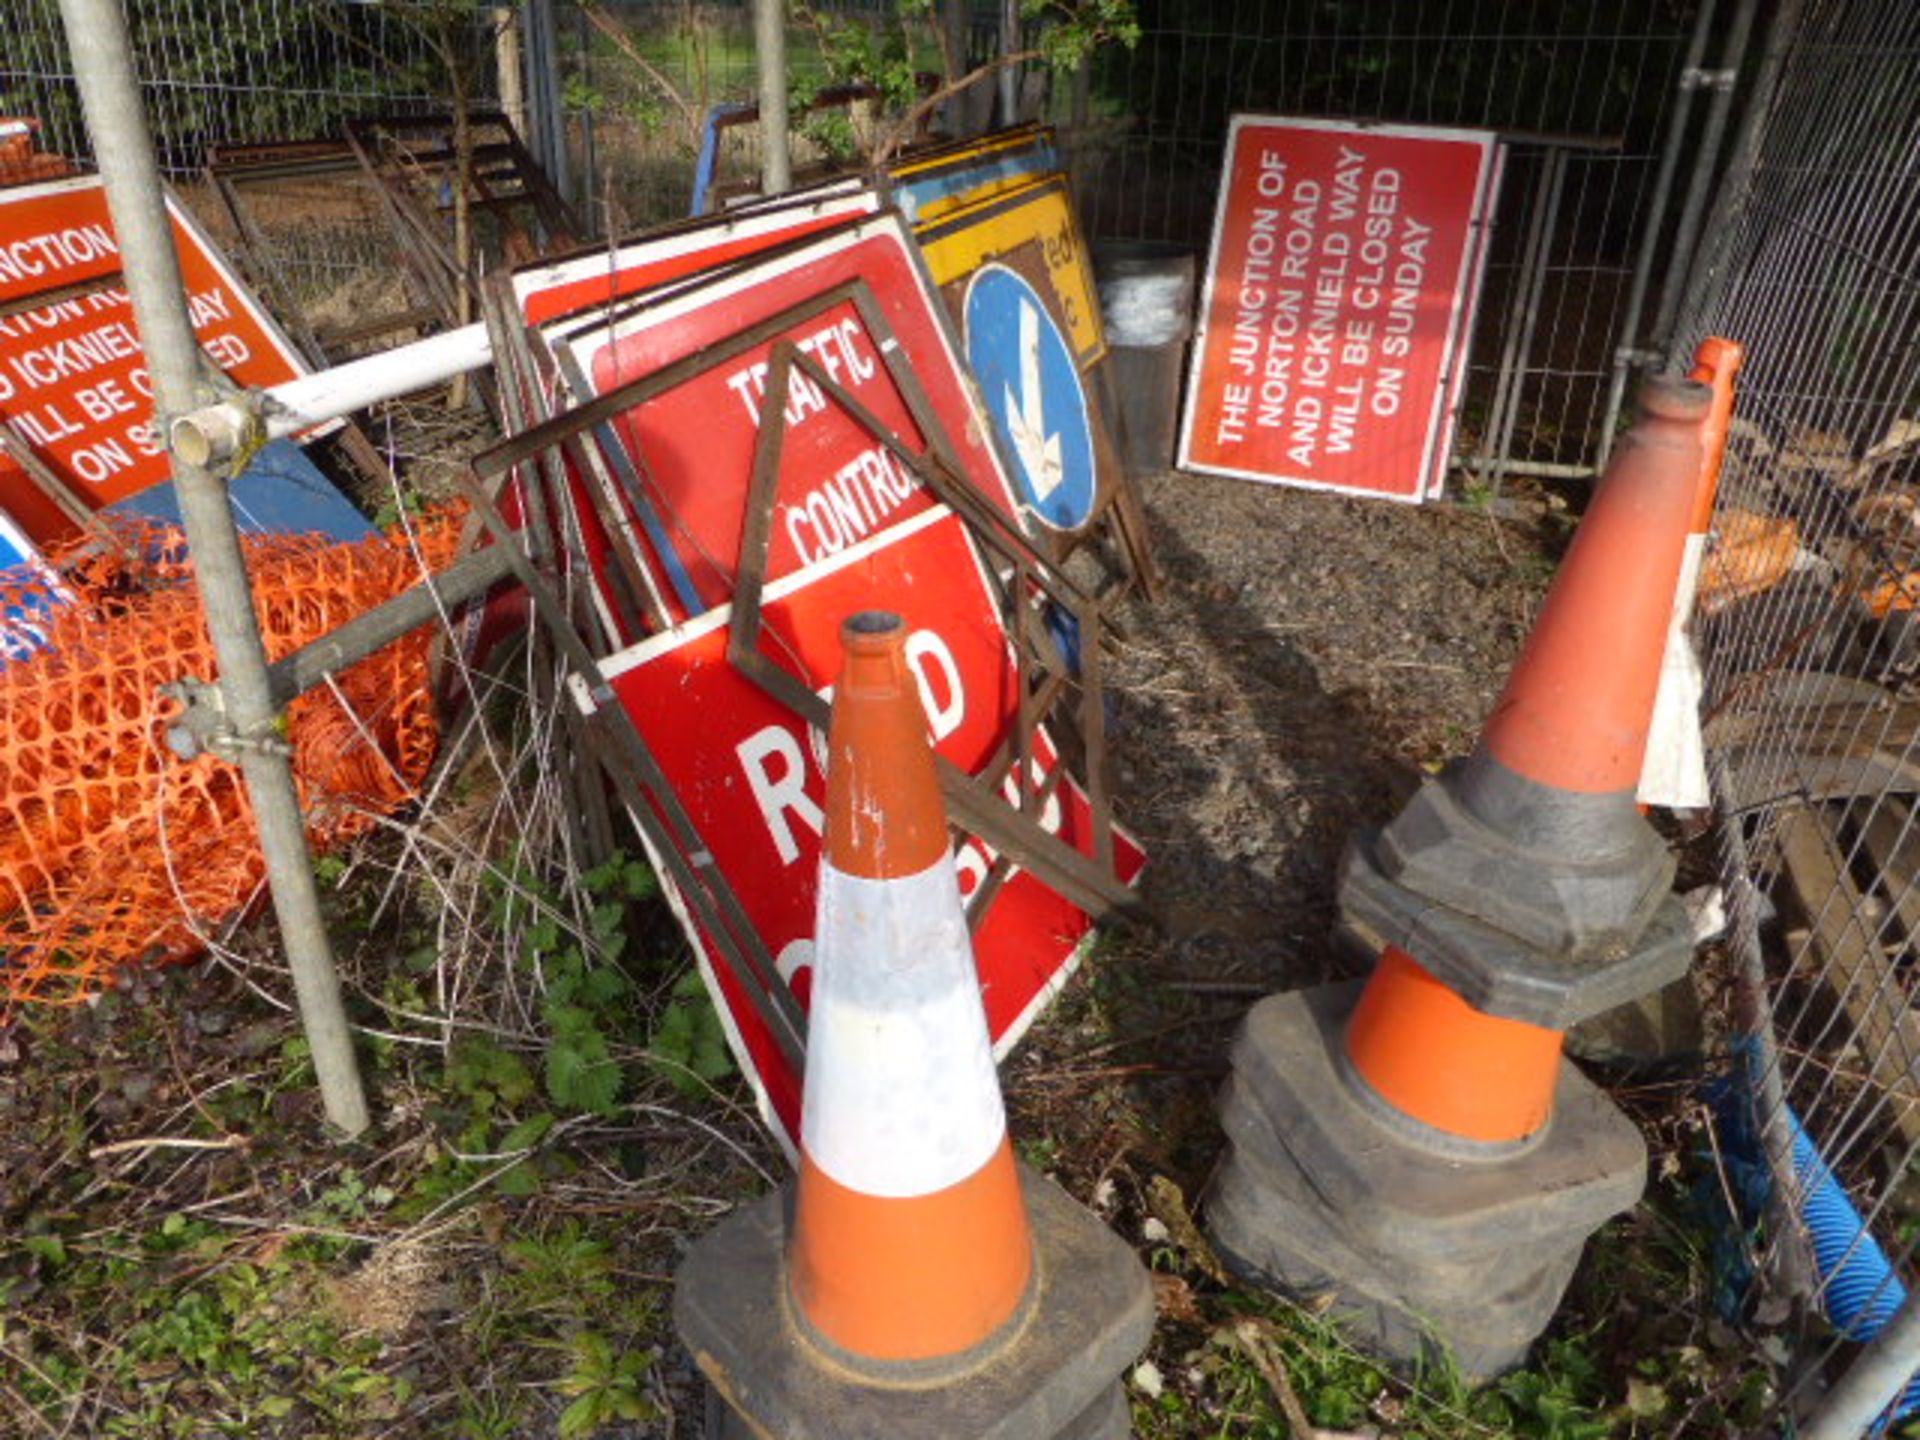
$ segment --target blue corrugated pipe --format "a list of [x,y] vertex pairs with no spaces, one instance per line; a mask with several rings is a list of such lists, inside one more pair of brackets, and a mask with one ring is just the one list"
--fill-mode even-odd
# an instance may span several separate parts
[[[1800,1200],[1800,1218],[1810,1239],[1828,1319],[1838,1333],[1852,1341],[1868,1342],[1890,1323],[1904,1302],[1908,1292],[1790,1105],[1785,1109]],[[1721,1114],[1727,1175],[1747,1224],[1757,1224],[1767,1205],[1771,1179],[1754,1112],[1755,1097],[1760,1093],[1760,1048],[1750,1039],[1734,1040],[1735,1066],[1726,1085],[1716,1084],[1716,1107]],[[1725,1254],[1716,1253],[1716,1273],[1726,1266],[1725,1282],[1733,1288],[1721,1297],[1731,1316],[1752,1276],[1730,1246]],[[1876,1434],[1920,1410],[1920,1377],[1918,1373],[1875,1427]]]
[[[1867,1232],[1860,1214],[1814,1146],[1793,1110],[1787,1107],[1795,1171],[1801,1192],[1801,1217],[1811,1241],[1816,1267],[1824,1287],[1826,1314],[1837,1331],[1846,1338],[1863,1342],[1873,1339],[1890,1322],[1906,1299],[1906,1288],[1894,1272],[1878,1242]],[[1882,1426],[1903,1419],[1920,1408],[1920,1376],[1916,1376],[1882,1421]]]

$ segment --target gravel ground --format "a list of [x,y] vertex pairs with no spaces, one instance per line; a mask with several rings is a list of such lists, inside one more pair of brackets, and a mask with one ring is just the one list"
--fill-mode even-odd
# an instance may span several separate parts
[[1118,808],[1153,855],[1145,892],[1163,923],[1167,960],[1198,978],[1247,980],[1271,987],[1310,983],[1330,973],[1334,868],[1352,831],[1387,819],[1416,785],[1422,768],[1466,751],[1499,689],[1552,567],[1542,548],[1558,539],[1474,508],[1413,507],[1171,473],[1148,479],[1144,490],[1168,593],[1159,605],[1134,607],[1123,655],[1112,668]]

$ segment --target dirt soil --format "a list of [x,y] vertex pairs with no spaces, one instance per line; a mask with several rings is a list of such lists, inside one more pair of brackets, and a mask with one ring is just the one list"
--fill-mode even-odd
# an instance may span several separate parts
[[1314,983],[1336,966],[1331,945],[1334,867],[1353,830],[1389,819],[1427,768],[1468,749],[1505,676],[1551,568],[1543,549],[1559,539],[1463,506],[1412,508],[1228,480],[1167,473],[1144,487],[1168,589],[1162,604],[1134,608],[1122,657],[1113,669],[1120,809],[1153,855],[1145,892],[1165,926],[1167,962],[1189,979],[1242,980],[1273,988]]
[[[1354,973],[1363,962],[1335,941],[1335,868],[1352,833],[1390,818],[1428,769],[1466,750],[1498,691],[1548,577],[1564,526],[1497,519],[1482,507],[1413,507],[1167,472],[1142,485],[1166,592],[1157,604],[1135,602],[1122,618],[1126,635],[1108,672],[1116,810],[1151,856],[1141,890],[1153,923],[1107,935],[1078,982],[1007,1066],[1016,1135],[1024,1122],[1050,1139],[1036,1160],[1080,1176],[1086,1192],[1132,1172],[1140,1188],[1161,1176],[1197,1205],[1221,1144],[1211,1105],[1239,1019],[1260,995]],[[1559,514],[1537,501],[1527,513]]]

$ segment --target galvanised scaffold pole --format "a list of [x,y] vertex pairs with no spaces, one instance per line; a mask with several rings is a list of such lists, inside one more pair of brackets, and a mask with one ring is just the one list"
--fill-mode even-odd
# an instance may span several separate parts
[[[369,1119],[330,944],[324,925],[290,758],[273,694],[244,558],[221,475],[189,463],[176,451],[171,454],[172,475],[220,673],[218,690],[227,725],[216,749],[239,765],[252,803],[273,899],[328,1120],[349,1137],[366,1129]],[[120,0],[59,0],[80,96],[121,251],[122,267],[151,376],[159,434],[167,435],[171,419],[215,398],[205,384],[153,144],[135,74]]]

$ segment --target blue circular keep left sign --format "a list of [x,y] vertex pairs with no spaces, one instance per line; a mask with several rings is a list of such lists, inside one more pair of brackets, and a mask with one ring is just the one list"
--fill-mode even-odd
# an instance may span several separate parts
[[1064,531],[1077,530],[1092,518],[1098,493],[1094,449],[1085,393],[1072,350],[1033,285],[1005,265],[990,263],[978,269],[967,288],[964,315],[967,355],[992,422],[1014,466],[1023,505],[1050,527]]

